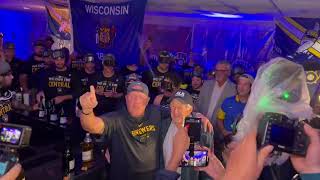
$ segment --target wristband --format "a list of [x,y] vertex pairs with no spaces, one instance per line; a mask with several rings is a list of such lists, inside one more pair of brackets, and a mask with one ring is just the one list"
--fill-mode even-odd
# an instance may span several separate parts
[[88,113],[84,113],[82,109],[81,112],[81,113],[85,115],[90,115],[90,114],[94,112],[92,111],[91,111]]

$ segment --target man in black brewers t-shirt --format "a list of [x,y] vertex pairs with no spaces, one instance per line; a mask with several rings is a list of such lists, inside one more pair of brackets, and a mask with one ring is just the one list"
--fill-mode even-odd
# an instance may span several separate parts
[[93,109],[98,103],[93,85],[90,87],[90,91],[80,97],[80,102],[82,107],[81,120],[81,124],[86,131],[97,134],[105,134],[111,141],[111,147],[109,147],[111,154],[111,162],[110,179],[123,180],[121,179],[146,180],[153,179],[153,176],[158,167],[159,143],[159,136],[160,130],[159,123],[161,118],[159,110],[153,106],[148,106],[149,99],[147,86],[141,82],[132,82],[127,89],[126,102],[126,108],[97,117],[93,114]]

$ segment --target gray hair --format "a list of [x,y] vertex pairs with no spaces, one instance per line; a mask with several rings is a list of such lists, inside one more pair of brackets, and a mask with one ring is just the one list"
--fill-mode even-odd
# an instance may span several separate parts
[[225,60],[220,60],[215,64],[215,68],[218,64],[228,65],[231,70],[231,63],[229,61]]

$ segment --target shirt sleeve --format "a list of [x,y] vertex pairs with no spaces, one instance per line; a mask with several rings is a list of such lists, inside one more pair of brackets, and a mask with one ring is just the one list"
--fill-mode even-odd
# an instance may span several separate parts
[[177,172],[171,171],[164,169],[157,171],[156,175],[155,176],[155,180],[177,180],[180,176]]
[[112,137],[110,136],[115,132],[116,128],[116,124],[118,117],[119,119],[119,114],[118,116],[117,112],[109,112],[111,113],[107,113],[100,116],[98,117],[101,118],[103,120],[104,124],[104,129],[105,127],[103,134],[108,137]]
[[218,110],[217,115],[217,119],[220,120],[224,121],[225,119],[226,114],[225,111],[226,101],[223,101],[223,102],[220,109]]
[[223,108],[220,108],[217,113],[217,119],[223,121],[224,121],[225,117],[225,112],[221,109]]

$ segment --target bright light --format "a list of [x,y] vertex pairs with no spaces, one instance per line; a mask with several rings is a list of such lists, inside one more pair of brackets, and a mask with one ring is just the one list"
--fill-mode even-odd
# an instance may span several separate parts
[[217,13],[203,13],[205,14],[201,14],[201,15],[210,17],[223,18],[241,18],[244,16],[231,14]]
[[28,7],[23,7],[24,10],[30,10],[30,8]]

